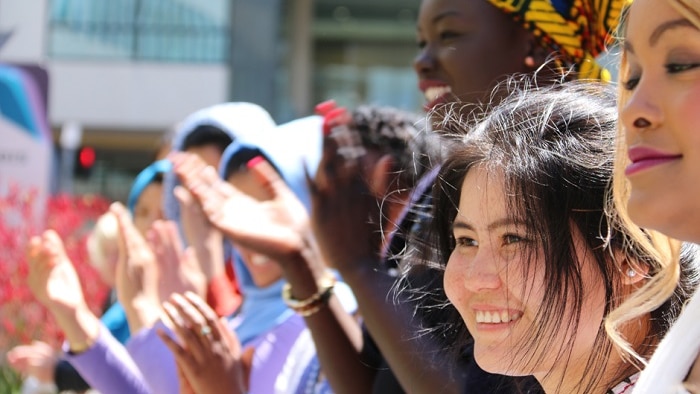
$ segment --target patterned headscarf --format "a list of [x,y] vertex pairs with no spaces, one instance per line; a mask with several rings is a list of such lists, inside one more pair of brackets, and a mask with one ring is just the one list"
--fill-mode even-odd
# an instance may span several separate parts
[[525,28],[531,31],[543,46],[558,55],[555,61],[559,67],[566,69],[573,68],[579,79],[595,79],[610,81],[610,73],[595,60],[596,56],[605,50],[606,45],[610,43],[614,32],[617,27],[622,10],[632,0],[487,0],[492,4],[513,17],[517,21],[522,23]]

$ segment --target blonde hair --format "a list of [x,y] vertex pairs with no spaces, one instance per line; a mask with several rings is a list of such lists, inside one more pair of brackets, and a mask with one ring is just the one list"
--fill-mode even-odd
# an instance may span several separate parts
[[[623,351],[623,355],[633,357],[646,364],[645,360],[633,350],[628,341],[622,336],[620,329],[625,323],[656,309],[668,300],[676,291],[681,277],[680,254],[681,242],[655,231],[639,229],[627,215],[627,204],[630,193],[630,185],[623,171],[629,164],[623,126],[619,121],[614,172],[612,183],[612,193],[608,214],[615,216],[615,222],[620,226],[633,230],[629,233],[632,241],[643,248],[645,253],[654,258],[649,265],[649,281],[630,296],[617,308],[608,315],[605,325],[606,331],[616,345]],[[700,0],[667,0],[674,8],[700,28]],[[620,81],[626,81],[629,77],[629,68],[626,53],[622,50],[619,71]],[[619,83],[619,96],[618,107],[621,112],[632,94],[624,88],[624,83]],[[628,9],[622,15],[619,36],[623,38]]]

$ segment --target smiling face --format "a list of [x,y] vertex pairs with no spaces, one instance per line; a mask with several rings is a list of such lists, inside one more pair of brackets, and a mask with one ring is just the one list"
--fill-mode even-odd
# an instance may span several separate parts
[[648,0],[636,0],[631,7],[626,31],[623,70],[623,88],[620,113],[629,161],[625,171],[631,187],[628,208],[630,216],[639,225],[657,230],[672,237],[693,242],[700,242],[700,211],[697,207],[697,197],[700,193],[700,127],[700,35],[699,29],[675,10],[668,1]]
[[518,72],[528,72],[524,62],[532,47],[532,35],[505,14],[486,1],[442,0],[423,0],[420,9],[417,28],[417,42],[420,50],[414,61],[414,67],[419,79],[419,87],[426,95],[426,110],[441,103],[459,100],[465,103],[476,103],[487,98],[496,82],[511,74]]
[[573,388],[584,376],[584,368],[593,351],[604,313],[605,291],[593,257],[588,251],[579,232],[573,231],[576,255],[572,262],[579,265],[583,294],[577,294],[573,289],[568,295],[572,299],[583,298],[580,313],[575,314],[569,304],[557,310],[543,311],[544,301],[552,291],[546,284],[547,269],[540,237],[524,225],[525,221],[510,213],[504,192],[503,177],[500,173],[489,172],[480,165],[469,170],[462,185],[458,212],[453,223],[453,232],[456,245],[449,258],[444,277],[445,291],[450,301],[457,308],[474,340],[474,356],[480,367],[489,372],[515,376],[534,375],[546,389],[564,392],[576,392]]

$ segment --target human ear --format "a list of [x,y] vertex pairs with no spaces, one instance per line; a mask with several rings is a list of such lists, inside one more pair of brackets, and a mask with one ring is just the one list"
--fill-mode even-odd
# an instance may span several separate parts
[[374,197],[380,199],[385,197],[390,192],[389,188],[392,184],[391,179],[394,176],[393,171],[393,160],[391,156],[387,154],[380,157],[375,163],[372,169],[368,185],[371,192]]
[[622,263],[619,268],[621,273],[622,281],[623,285],[634,285],[645,280],[649,278],[649,267],[648,265],[634,260],[629,257],[622,257]]

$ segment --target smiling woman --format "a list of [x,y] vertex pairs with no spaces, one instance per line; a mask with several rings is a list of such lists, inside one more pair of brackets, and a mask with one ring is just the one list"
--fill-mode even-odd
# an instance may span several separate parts
[[[625,174],[631,186],[628,207],[631,216],[638,224],[655,229],[675,238],[700,242],[697,221],[686,220],[688,212],[693,212],[697,201],[687,197],[698,194],[697,183],[687,183],[687,179],[697,179],[699,164],[695,147],[700,146],[700,136],[689,130],[697,130],[700,125],[697,106],[700,101],[700,31],[690,20],[683,17],[666,0],[652,6],[648,0],[631,6],[624,43],[625,63],[620,119],[625,131],[626,152],[629,162],[620,164],[625,167]],[[678,209],[669,209],[670,205]]]
[[[648,251],[630,237],[633,228],[614,228],[617,212],[605,213],[605,202],[613,170],[616,111],[614,96],[609,88],[593,84],[566,84],[537,90],[518,89],[476,124],[464,124],[457,116],[444,121],[443,126],[459,136],[441,171],[434,195],[433,249],[428,247],[427,256],[437,256],[437,261],[445,266],[445,291],[473,338],[474,355],[478,364],[488,372],[515,376],[534,375],[547,393],[620,393],[635,383],[638,366],[619,356],[604,329],[604,317],[646,281],[660,266],[652,251]],[[638,316],[621,330],[636,352],[647,356],[661,338],[684,298],[680,296],[654,311]]]
[[[615,206],[628,209],[630,218],[637,224],[658,231],[650,234],[653,242],[666,250],[662,269],[650,279],[649,283],[611,315],[610,325],[612,329],[644,312],[664,304],[683,279],[678,257],[676,240],[700,243],[700,220],[697,201],[700,158],[700,149],[698,105],[700,101],[700,2],[696,0],[671,0],[661,1],[637,0],[630,7],[623,26],[623,50],[621,58],[620,123],[614,192]],[[650,361],[648,367],[641,376],[637,393],[673,393],[700,392],[700,363],[696,360],[700,346],[700,337],[697,333],[697,323],[700,312],[700,295],[697,291]]]
[[[440,104],[457,101],[466,104],[476,104],[488,100],[494,86],[509,76],[517,73],[530,74],[537,71],[538,77],[547,83],[566,77],[571,78],[610,80],[610,74],[595,61],[595,56],[603,52],[611,31],[615,29],[624,0],[612,0],[592,2],[565,0],[538,0],[524,1],[502,0],[463,1],[447,0],[422,0],[417,26],[417,43],[420,51],[414,60],[414,67],[419,79],[419,88],[425,95],[427,110]],[[540,70],[543,64],[548,65]]]

